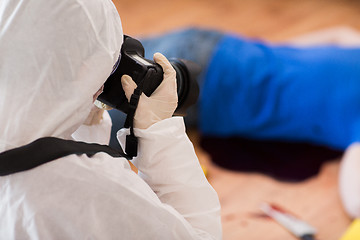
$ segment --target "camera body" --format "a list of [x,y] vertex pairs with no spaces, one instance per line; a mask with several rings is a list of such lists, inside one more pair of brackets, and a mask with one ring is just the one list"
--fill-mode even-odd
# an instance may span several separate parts
[[[128,113],[129,108],[129,104],[122,87],[121,82],[121,77],[125,74],[131,76],[135,83],[142,84],[143,93],[150,96],[160,84],[163,79],[163,71],[161,66],[153,61],[144,58],[144,49],[141,43],[135,39],[125,35],[123,44],[121,50],[121,58],[116,69],[105,82],[103,92],[98,98],[98,100],[118,110]],[[187,60],[175,59],[169,59],[176,72],[178,100],[178,106],[173,115],[186,115],[186,109],[197,101],[199,93],[199,88],[196,79],[200,71],[200,67],[196,64]]]

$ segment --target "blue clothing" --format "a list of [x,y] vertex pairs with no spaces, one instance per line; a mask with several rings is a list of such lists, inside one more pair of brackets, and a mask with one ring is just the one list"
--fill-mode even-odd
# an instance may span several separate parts
[[238,136],[259,139],[271,139],[307,142],[324,145],[338,149],[343,149],[353,142],[360,140],[360,70],[359,65],[360,49],[348,49],[332,46],[297,48],[286,46],[274,46],[229,35],[222,39],[218,45],[209,65],[202,88],[200,102],[200,127],[203,134],[214,136]]

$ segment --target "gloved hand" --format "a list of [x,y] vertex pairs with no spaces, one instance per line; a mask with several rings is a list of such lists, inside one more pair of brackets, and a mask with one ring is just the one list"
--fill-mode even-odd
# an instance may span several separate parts
[[[134,127],[136,128],[145,129],[149,127],[153,124],[164,119],[172,117],[173,114],[177,106],[178,99],[177,94],[176,77],[176,73],[170,63],[166,58],[166,57],[159,53],[154,53],[154,61],[162,67],[164,74],[162,83],[158,86],[156,90],[148,97],[143,93],[141,94],[137,109],[136,110],[134,118]],[[121,79],[123,89],[128,100],[130,99],[134,91],[137,86],[130,76],[124,74]]]
[[87,118],[83,124],[88,126],[95,125],[99,124],[101,122],[104,111],[104,109],[100,109],[96,106],[94,105],[91,110]]

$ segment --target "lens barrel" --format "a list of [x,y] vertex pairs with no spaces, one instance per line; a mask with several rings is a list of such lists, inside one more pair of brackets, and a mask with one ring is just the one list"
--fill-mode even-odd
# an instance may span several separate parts
[[199,87],[197,82],[197,78],[200,72],[200,66],[190,61],[182,59],[177,59],[173,58],[169,60],[176,72],[177,87],[178,101],[178,106],[174,114],[175,115],[184,116],[186,115],[186,111],[191,105],[195,104],[198,98],[199,94]]

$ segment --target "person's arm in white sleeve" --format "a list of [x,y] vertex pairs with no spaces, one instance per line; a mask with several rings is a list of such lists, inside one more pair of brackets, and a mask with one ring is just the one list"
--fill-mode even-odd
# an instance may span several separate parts
[[[154,54],[154,60],[161,65],[164,71],[164,80],[151,96],[147,97],[142,93],[134,118],[135,134],[139,140],[139,152],[138,157],[133,160],[134,165],[138,168],[140,177],[142,177],[158,196],[162,203],[172,206],[191,226],[190,232],[196,232],[194,239],[221,239],[222,235],[219,200],[217,194],[208,182],[204,175],[196,155],[192,144],[186,135],[183,119],[180,117],[171,118],[175,109],[177,104],[176,81],[176,75],[174,70],[171,65],[163,55],[159,54]],[[129,76],[123,76],[122,82],[125,93],[128,99],[129,99],[136,85]],[[121,130],[118,135],[119,139],[123,139],[126,132],[125,130]]]
[[354,143],[347,148],[341,162],[339,176],[339,187],[341,199],[344,207],[349,216],[355,218],[360,217],[360,143]]

